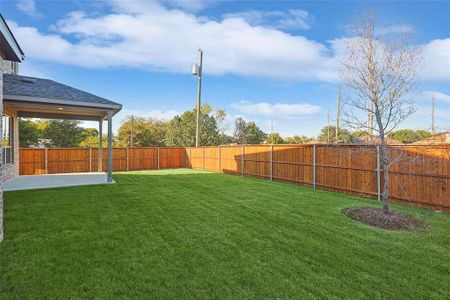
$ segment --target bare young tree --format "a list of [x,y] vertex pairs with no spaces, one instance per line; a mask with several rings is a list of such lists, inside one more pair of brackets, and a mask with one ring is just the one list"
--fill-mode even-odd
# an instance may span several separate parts
[[365,129],[371,134],[375,131],[379,136],[380,152],[384,183],[382,194],[384,212],[389,213],[389,170],[390,159],[386,139],[387,134],[393,130],[415,110],[412,98],[416,85],[419,68],[421,61],[421,54],[420,47],[414,43],[411,35],[406,33],[398,34],[389,34],[377,32],[376,26],[376,18],[374,12],[364,16],[360,16],[358,21],[353,26],[355,37],[348,39],[346,43],[347,49],[347,55],[342,62],[343,72],[343,81],[350,90],[343,103],[347,109],[342,120],[352,128]]

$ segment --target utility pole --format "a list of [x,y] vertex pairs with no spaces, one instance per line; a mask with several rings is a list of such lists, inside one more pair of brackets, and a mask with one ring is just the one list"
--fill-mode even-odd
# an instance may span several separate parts
[[432,97],[432,123],[431,127],[432,133],[434,136],[436,132],[435,131],[435,96],[433,92]]
[[338,142],[339,128],[340,112],[341,94],[341,88],[339,85],[338,94],[337,112],[336,115],[336,138],[335,142],[337,143]]
[[273,120],[271,120],[271,128],[270,133],[273,134]]
[[131,119],[131,125],[130,140],[130,147],[133,148],[134,136],[133,128],[134,122],[134,117],[132,114]]
[[202,70],[202,61],[203,53],[201,49],[199,49],[199,64],[197,65],[193,65],[192,71],[192,75],[197,76],[198,76],[198,91],[197,102],[196,121],[196,147],[200,147],[200,120],[201,100],[201,90]]

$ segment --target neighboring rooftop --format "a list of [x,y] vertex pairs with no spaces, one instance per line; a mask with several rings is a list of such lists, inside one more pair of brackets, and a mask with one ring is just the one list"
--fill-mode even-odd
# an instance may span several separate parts
[[[354,140],[354,143],[357,144],[381,144],[381,140],[379,136],[375,135],[364,135]],[[399,141],[388,137],[385,137],[385,140],[388,145],[395,145],[401,144],[403,143]]]
[[423,139],[413,143],[416,144],[441,144],[450,143],[450,132],[443,132],[441,133],[435,134],[435,135],[429,138]]
[[75,88],[51,80],[17,75],[5,74],[3,76],[3,92],[5,100],[32,102],[52,103],[66,105],[87,105],[93,107],[101,107],[114,108],[120,110],[122,105],[117,103]]

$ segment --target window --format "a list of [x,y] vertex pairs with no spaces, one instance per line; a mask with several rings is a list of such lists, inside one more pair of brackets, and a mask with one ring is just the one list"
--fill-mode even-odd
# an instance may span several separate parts
[[5,165],[13,163],[14,156],[13,153],[13,142],[12,119],[10,116],[4,115],[2,117],[2,163]]

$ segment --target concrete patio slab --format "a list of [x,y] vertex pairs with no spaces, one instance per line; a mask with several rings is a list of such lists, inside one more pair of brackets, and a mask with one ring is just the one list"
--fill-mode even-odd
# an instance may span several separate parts
[[19,176],[8,181],[3,184],[3,191],[27,190],[32,189],[36,189],[49,188],[73,186],[88,185],[108,184],[107,179],[107,174],[102,172],[95,172],[91,173],[72,173],[56,174],[34,175]]

